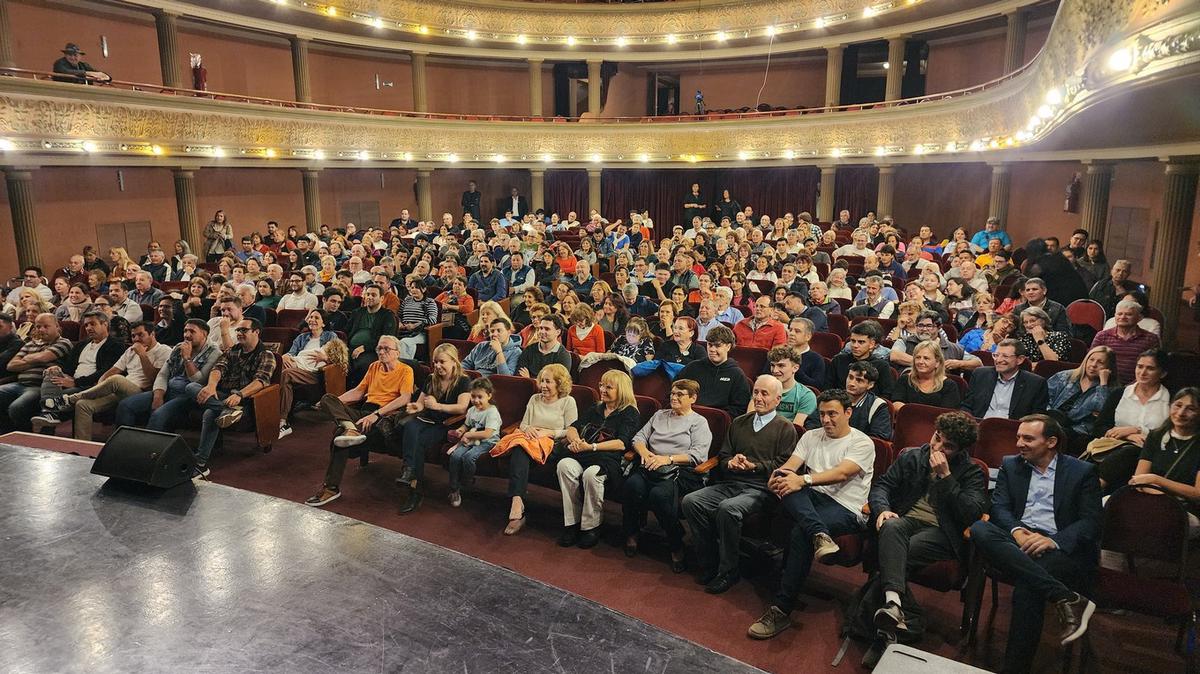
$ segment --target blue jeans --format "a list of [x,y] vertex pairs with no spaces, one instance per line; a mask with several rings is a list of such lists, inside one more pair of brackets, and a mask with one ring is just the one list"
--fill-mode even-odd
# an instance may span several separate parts
[[0,386],[0,431],[32,431],[31,418],[40,411],[40,387],[36,385],[28,386],[18,382],[12,382]]
[[489,452],[496,443],[494,439],[474,445],[457,444],[449,457],[448,469],[449,477],[449,486],[451,491],[458,491],[463,483],[471,481],[475,474],[477,458]]
[[774,603],[783,612],[788,613],[793,609],[800,590],[810,571],[814,554],[813,537],[822,533],[835,537],[858,532],[861,528],[859,514],[851,511],[826,494],[811,488],[806,488],[788,495],[781,500],[782,508],[794,521],[779,590]]
[[[417,481],[423,480],[426,451],[430,448],[440,448],[448,433],[449,429],[441,423],[434,424],[426,423],[417,419],[411,419],[400,430],[402,454],[407,466],[413,471],[413,479]],[[394,436],[388,440],[394,443],[396,440]]]
[[195,405],[194,396],[188,397],[187,392],[188,379],[180,378],[172,378],[168,383],[164,398],[165,402],[159,409],[152,411],[153,391],[138,393],[123,400],[118,404],[115,415],[116,426],[138,426],[144,424],[147,429],[159,431],[173,431],[183,423],[189,410]]
[[[223,402],[230,396],[230,391],[218,389],[217,393],[200,406],[203,410],[203,414],[200,438],[195,451],[198,463],[202,465],[207,464],[208,460],[220,434],[220,429],[216,423],[217,417],[228,408]],[[186,388],[186,397],[193,401],[204,386],[199,383],[189,383]]]

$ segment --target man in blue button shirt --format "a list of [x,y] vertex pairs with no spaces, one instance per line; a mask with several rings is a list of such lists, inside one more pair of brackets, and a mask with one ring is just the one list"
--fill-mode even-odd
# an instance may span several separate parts
[[1066,445],[1066,433],[1056,421],[1046,415],[1033,414],[1021,418],[1016,440],[1019,456],[1004,457],[993,494],[990,521],[978,521],[970,527],[971,538],[985,562],[997,575],[1013,584],[1013,609],[1003,672],[1029,672],[1041,637],[1045,602],[1052,602],[1062,627],[1057,636],[1064,646],[1081,637],[1096,606],[1079,592],[1086,589],[1099,561],[1101,521],[1101,488],[1093,465],[1057,451]]
[[1001,240],[1005,249],[1011,252],[1012,248],[1012,241],[1009,235],[1004,231],[1000,229],[998,218],[993,216],[987,219],[984,230],[976,233],[972,238],[970,242],[973,247],[977,250],[986,250],[988,247],[988,240],[995,238]]
[[508,284],[504,274],[495,269],[495,264],[491,254],[485,254],[479,257],[480,265],[479,270],[469,276],[467,288],[477,290],[477,302],[495,301],[499,302],[507,297]]

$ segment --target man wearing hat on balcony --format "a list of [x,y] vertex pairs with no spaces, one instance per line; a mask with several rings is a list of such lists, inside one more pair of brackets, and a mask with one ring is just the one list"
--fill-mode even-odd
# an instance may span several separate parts
[[85,54],[75,43],[67,43],[65,47],[61,50],[64,55],[53,63],[53,72],[70,76],[68,77],[54,77],[54,81],[78,83],[88,83],[92,80],[106,81],[112,79],[106,74],[100,71],[79,58]]

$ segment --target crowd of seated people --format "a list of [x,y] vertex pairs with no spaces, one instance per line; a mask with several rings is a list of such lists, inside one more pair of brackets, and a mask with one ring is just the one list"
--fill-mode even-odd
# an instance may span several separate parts
[[[648,512],[666,532],[673,571],[696,567],[706,592],[720,594],[737,583],[742,523],[757,513],[775,512],[793,522],[781,585],[748,636],[767,639],[787,628],[813,561],[837,557],[840,537],[878,530],[882,569],[871,659],[904,632],[912,598],[903,578],[918,564],[964,557],[964,529],[982,555],[1016,581],[1009,654],[1013,671],[1027,670],[1047,600],[1058,608],[1064,644],[1079,637],[1092,610],[1085,581],[1098,556],[1100,496],[1126,485],[1159,487],[1200,512],[1200,447],[1194,447],[1198,392],[1165,388],[1170,367],[1141,285],[1129,281],[1129,261],[1106,262],[1099,244],[1073,235],[1070,248],[1042,238],[1017,249],[996,221],[940,239],[926,226],[911,237],[888,218],[840,219],[822,228],[807,213],[755,220],[749,207],[715,221],[702,217],[656,241],[653,223],[643,214],[611,221],[594,212],[583,222],[539,214],[482,223],[445,214],[439,224],[405,218],[385,228],[328,227],[306,234],[274,224],[236,240],[223,211],[208,224],[203,261],[181,240],[169,251],[152,241],[138,261],[121,247],[102,255],[89,246],[48,276],[33,266],[12,282],[0,318],[0,430],[56,430],[68,423],[75,438],[92,439],[97,422],[200,433],[195,450],[200,475],[207,476],[221,437],[259,409],[251,401],[277,382],[280,442],[318,413],[332,426],[329,467],[309,506],[338,500],[348,459],[377,451],[402,458],[403,514],[417,513],[428,490],[425,464],[442,455],[450,475],[449,503],[457,507],[484,465],[507,473],[510,505],[503,533],[516,536],[525,525],[529,483],[548,468],[563,496],[562,546],[592,547],[600,540],[605,498],[622,501],[624,552],[636,556]],[[970,459],[980,424],[991,418],[1010,420],[1011,452],[988,506],[987,483]],[[885,475],[875,453],[899,436],[898,417],[908,405],[935,411],[935,432],[920,448],[899,447]],[[519,418],[501,418],[500,386],[505,378],[526,378],[533,393]],[[1066,306],[1090,298],[1112,322],[1088,334],[1070,321]],[[575,398],[588,367],[603,367],[587,405]],[[330,372],[339,372],[344,388],[330,388]],[[713,415],[729,419],[714,438]],[[686,554],[684,520],[695,554]]]

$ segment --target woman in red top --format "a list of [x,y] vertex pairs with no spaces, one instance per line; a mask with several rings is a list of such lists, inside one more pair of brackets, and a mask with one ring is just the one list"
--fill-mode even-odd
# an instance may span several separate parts
[[571,326],[568,330],[568,350],[583,356],[593,352],[605,352],[605,347],[603,329],[596,323],[595,314],[592,308],[586,304],[580,303],[570,312]]
[[578,261],[567,244],[560,242],[555,260],[559,266],[560,272],[565,276],[574,276]]
[[444,336],[451,339],[463,339],[467,337],[471,328],[465,317],[475,309],[475,299],[467,292],[465,280],[461,277],[456,277],[451,283],[451,288],[438,295],[435,300],[442,311],[443,323],[447,325]]

